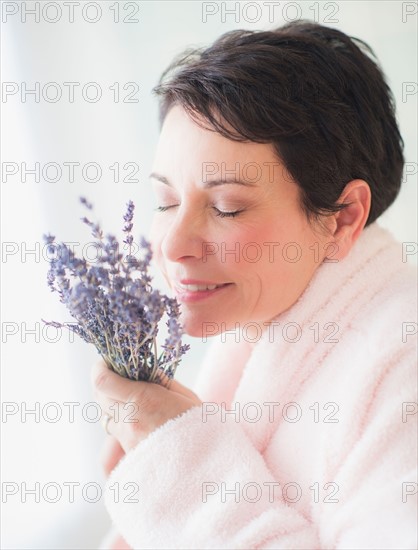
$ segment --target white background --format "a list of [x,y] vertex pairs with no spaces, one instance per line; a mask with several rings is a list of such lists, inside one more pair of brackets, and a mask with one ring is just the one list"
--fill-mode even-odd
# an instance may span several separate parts
[[[6,178],[3,172],[1,187],[2,239],[2,341],[1,374],[3,404],[14,401],[18,413],[2,417],[2,482],[14,483],[20,492],[3,503],[2,548],[96,548],[109,523],[101,498],[94,505],[81,497],[81,487],[90,482],[104,484],[98,457],[104,435],[99,423],[87,421],[81,410],[93,397],[90,384],[91,365],[99,358],[94,349],[62,332],[56,343],[51,342],[56,332],[45,333],[40,319],[72,321],[46,285],[47,264],[43,258],[42,233],[51,232],[63,241],[88,242],[87,230],[78,220],[83,213],[77,198],[84,193],[93,203],[106,231],[118,232],[127,199],[136,202],[135,235],[148,234],[154,204],[148,177],[158,136],[157,101],[150,92],[172,57],[188,46],[207,46],[219,35],[234,28],[269,29],[301,16],[332,26],[368,42],[378,56],[396,99],[399,124],[406,144],[405,155],[411,171],[416,163],[417,78],[416,15],[406,15],[416,8],[416,3],[399,1],[279,2],[270,21],[267,2],[218,2],[180,1],[119,2],[120,22],[115,21],[115,2],[96,2],[101,12],[84,0],[74,7],[74,21],[69,23],[69,8],[60,1],[61,17],[54,23],[58,13],[54,5],[39,4],[40,22],[30,13],[23,22],[23,3],[2,1],[2,81],[18,84],[18,93],[2,97],[2,162],[16,162],[20,173]],[[406,176],[399,198],[380,220],[402,242],[416,242],[417,175]],[[104,174],[96,184],[84,180],[78,166],[74,183],[69,181],[66,171],[55,184],[29,174],[26,182],[21,181],[21,162],[33,169],[35,161],[42,166],[49,162],[99,163]],[[30,489],[36,484],[78,482],[73,503],[65,492],[56,504],[28,494],[26,504],[21,500],[24,481]],[[185,338],[193,347],[180,366],[176,377],[185,385],[193,385],[205,347],[201,341]],[[48,82],[79,82],[73,102],[68,102],[68,88],[63,87],[63,97],[55,103],[43,100],[42,87]],[[117,161],[121,168],[126,162],[138,164],[137,183],[113,182],[113,172],[108,168]],[[98,82],[104,94],[95,104],[84,100],[80,90],[87,82]],[[137,103],[122,102],[129,91],[122,88],[128,82],[138,83]],[[42,93],[38,103],[31,94],[22,102],[22,85],[32,88],[39,81]],[[33,409],[39,402],[40,418],[20,416],[25,405]],[[46,403],[56,402],[64,416],[53,424],[54,409],[44,409]],[[72,423],[63,402],[79,403]],[[117,103],[109,86],[120,83],[121,100]],[[162,280],[155,274],[154,284],[166,292]],[[415,90],[415,95],[403,96],[404,89]],[[35,2],[26,2],[26,9],[36,9]],[[216,13],[203,18],[204,10]],[[128,17],[139,22],[123,22]],[[55,497],[52,488],[47,498]]]

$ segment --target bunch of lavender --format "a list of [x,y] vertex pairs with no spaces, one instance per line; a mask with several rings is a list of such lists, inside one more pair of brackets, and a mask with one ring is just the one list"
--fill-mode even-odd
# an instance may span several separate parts
[[[181,357],[191,346],[181,344],[182,329],[179,320],[179,302],[152,289],[148,270],[152,256],[150,244],[142,236],[139,242],[145,253],[141,260],[132,255],[133,240],[132,236],[134,204],[129,200],[124,218],[125,223],[123,230],[125,237],[123,241],[127,254],[121,253],[119,243],[114,235],[103,236],[102,228],[85,217],[81,220],[90,227],[99,256],[94,264],[76,257],[73,251],[64,243],[56,244],[54,235],[43,235],[48,247],[49,254],[53,255],[48,273],[48,284],[52,291],[57,291],[61,300],[78,323],[64,325],[54,321],[44,323],[58,327],[67,327],[87,342],[94,344],[108,366],[117,373],[130,379],[147,381],[169,386]],[[168,336],[161,347],[163,351],[158,355],[157,348],[158,325],[165,312],[168,316]],[[79,199],[87,209],[92,210],[92,205],[84,198]]]

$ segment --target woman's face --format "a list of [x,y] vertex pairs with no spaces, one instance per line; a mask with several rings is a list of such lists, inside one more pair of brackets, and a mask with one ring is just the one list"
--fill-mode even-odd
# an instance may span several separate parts
[[[167,115],[161,133],[154,161],[151,178],[158,206],[165,210],[155,212],[151,230],[151,240],[154,257],[173,293],[181,305],[181,321],[187,334],[198,337],[207,337],[228,330],[265,330],[268,321],[294,304],[305,288],[327,253],[326,244],[330,239],[311,228],[300,208],[298,188],[278,160],[270,144],[245,143],[232,141],[215,132],[198,127],[180,106],[174,106]],[[215,289],[201,290],[199,285],[218,285]],[[198,286],[186,287],[187,282]],[[234,216],[221,214],[235,212]],[[225,183],[234,181],[243,183]]]

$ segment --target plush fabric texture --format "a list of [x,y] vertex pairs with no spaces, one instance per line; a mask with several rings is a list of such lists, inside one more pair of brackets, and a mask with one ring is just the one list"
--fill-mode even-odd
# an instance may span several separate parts
[[[376,222],[365,228],[347,256],[342,261],[322,263],[296,303],[266,327],[252,348],[242,331],[237,343],[231,333],[213,338],[193,389],[204,403],[204,407],[195,407],[165,423],[137,445],[119,462],[106,483],[105,502],[115,527],[134,549],[412,549],[417,547],[417,415],[417,268],[402,259],[402,244]],[[129,482],[139,488],[131,503],[122,501],[130,491],[122,489]],[[115,492],[109,488],[119,484],[119,502],[114,498]]]

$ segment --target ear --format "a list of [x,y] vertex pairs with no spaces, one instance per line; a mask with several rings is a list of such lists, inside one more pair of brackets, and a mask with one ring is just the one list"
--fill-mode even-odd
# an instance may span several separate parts
[[349,205],[334,215],[332,234],[335,242],[338,248],[336,253],[333,258],[340,260],[347,256],[352,247],[360,235],[366,223],[371,207],[371,193],[369,185],[363,180],[357,179],[349,182],[345,187],[337,203],[350,203]]

